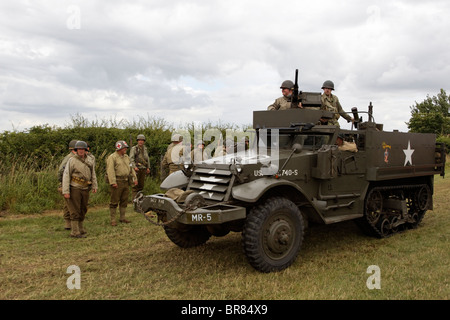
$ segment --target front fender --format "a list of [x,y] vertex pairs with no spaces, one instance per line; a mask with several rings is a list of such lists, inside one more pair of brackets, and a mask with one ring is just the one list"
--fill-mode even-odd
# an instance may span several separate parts
[[171,174],[161,183],[160,188],[164,190],[167,190],[173,188],[177,188],[181,189],[186,188],[189,182],[189,178],[184,174],[182,170],[177,170],[179,171],[174,172]]
[[253,203],[258,201],[262,195],[263,195],[269,190],[275,187],[282,186],[287,186],[295,188],[297,190],[302,194],[304,194],[303,190],[293,183],[287,180],[264,177],[244,184],[238,185],[232,188],[232,194],[233,198],[241,201]]
[[296,203],[303,202],[303,211],[309,217],[307,218],[320,223],[325,223],[324,217],[314,203],[308,198],[303,190],[297,185],[287,180],[264,177],[253,181],[232,187],[232,196],[234,199],[249,203],[255,203],[263,196],[272,189],[279,189],[284,187],[288,187],[288,190],[299,193],[296,195],[289,192],[291,199],[294,198]]

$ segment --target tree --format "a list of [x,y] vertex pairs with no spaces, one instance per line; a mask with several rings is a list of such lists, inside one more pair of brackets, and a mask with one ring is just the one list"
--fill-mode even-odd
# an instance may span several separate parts
[[450,134],[450,98],[442,88],[437,96],[430,97],[428,94],[426,99],[420,103],[415,102],[415,106],[411,106],[411,116],[410,121],[406,123],[410,131],[410,132],[425,133],[434,133],[439,136],[448,135]]

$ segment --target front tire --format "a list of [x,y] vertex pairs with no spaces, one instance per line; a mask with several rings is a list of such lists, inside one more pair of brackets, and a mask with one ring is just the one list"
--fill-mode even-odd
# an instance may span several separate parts
[[175,228],[167,226],[164,226],[165,233],[171,241],[177,245],[182,248],[189,248],[198,246],[204,244],[212,236],[204,226],[183,226],[179,225],[179,227]]
[[304,232],[304,222],[302,214],[296,205],[291,201],[282,197],[275,197],[267,199],[262,205],[252,208],[246,220],[242,235],[243,248],[249,262],[257,271],[266,272],[280,271],[290,266],[295,260],[298,254],[303,240]]

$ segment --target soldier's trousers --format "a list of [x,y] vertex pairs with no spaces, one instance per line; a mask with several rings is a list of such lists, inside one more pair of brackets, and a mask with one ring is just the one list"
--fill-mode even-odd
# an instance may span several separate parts
[[64,198],[63,217],[66,220],[70,220],[70,212],[68,207],[67,202],[62,193],[62,187],[59,187],[58,190],[59,194]]
[[72,187],[70,187],[70,198],[66,200],[67,206],[69,210],[70,214],[70,221],[84,221],[87,211],[88,202],[89,198],[89,189],[84,190]]
[[136,194],[140,191],[144,189],[144,185],[146,176],[147,172],[146,174],[147,169],[138,169],[140,170],[136,172],[138,184],[133,186],[132,189],[132,198],[134,198]]
[[128,199],[129,193],[129,187],[128,180],[118,180],[117,183],[117,188],[110,187],[111,196],[110,201],[110,208],[117,208],[118,206],[122,208],[126,208],[127,206]]

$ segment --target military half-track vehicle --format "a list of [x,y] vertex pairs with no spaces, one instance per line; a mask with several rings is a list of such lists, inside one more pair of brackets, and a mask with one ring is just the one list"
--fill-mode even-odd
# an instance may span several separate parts
[[[320,93],[301,92],[300,98],[304,107],[279,111],[254,111],[253,124],[258,149],[252,153],[250,149],[220,157],[207,160],[193,166],[187,165],[164,180],[161,187],[167,190],[183,190],[184,197],[170,197],[166,194],[145,195],[139,194],[134,201],[135,210],[151,220],[149,213],[156,214],[159,220],[153,223],[163,226],[169,239],[182,248],[204,244],[212,236],[224,236],[231,231],[242,232],[242,245],[249,262],[254,268],[262,272],[278,271],[288,267],[295,261],[303,241],[305,230],[309,222],[330,224],[352,219],[368,235],[383,238],[418,225],[427,210],[432,210],[434,174],[444,176],[445,162],[445,146],[437,143],[434,134],[391,132],[383,131],[383,125],[375,123],[370,103],[365,122],[354,107],[355,128],[345,130],[335,126],[318,124],[320,119],[327,119],[333,116],[329,111],[320,110]],[[341,150],[336,144],[338,138],[357,146],[357,152]]]

